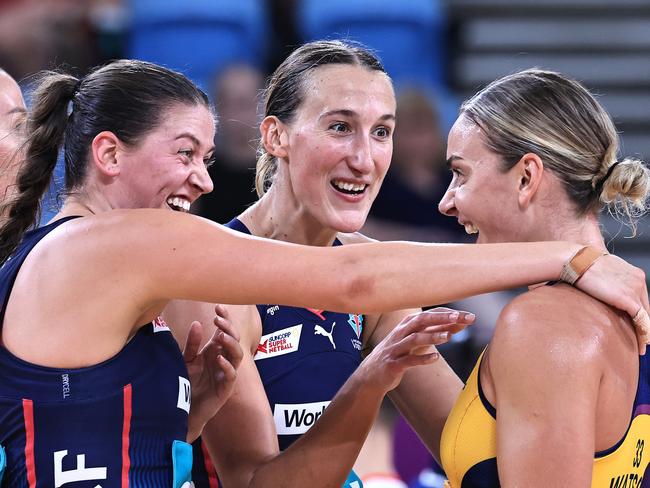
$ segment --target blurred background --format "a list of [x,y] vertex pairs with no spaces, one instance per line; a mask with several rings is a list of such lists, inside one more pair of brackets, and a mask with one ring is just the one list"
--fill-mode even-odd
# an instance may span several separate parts
[[[327,37],[359,40],[377,52],[395,83],[398,100],[398,117],[392,165],[363,232],[379,239],[404,239],[446,242],[469,242],[461,226],[437,213],[437,204],[450,178],[444,162],[446,133],[453,122],[460,103],[490,81],[519,69],[538,67],[561,71],[583,82],[611,113],[622,136],[622,154],[650,160],[650,0],[377,0],[0,0],[0,65],[20,82],[29,100],[29,77],[41,69],[62,68],[79,76],[98,64],[121,57],[149,60],[184,72],[204,89],[214,102],[220,118],[216,163],[211,170],[216,189],[198,202],[195,212],[224,224],[257,199],[253,187],[259,116],[259,94],[267,77],[293,48],[303,42]],[[432,461],[398,415],[387,405],[358,464],[368,487],[388,486],[386,479],[413,486],[441,486],[441,477],[431,467]],[[443,353],[463,379],[489,338],[500,309],[513,295],[508,293],[483,296],[452,305],[476,312],[478,326],[443,349]],[[650,277],[650,218],[641,219],[636,239],[630,239],[631,231],[610,217],[602,217],[610,249],[643,268]],[[46,204],[45,220],[56,211],[62,170]]]

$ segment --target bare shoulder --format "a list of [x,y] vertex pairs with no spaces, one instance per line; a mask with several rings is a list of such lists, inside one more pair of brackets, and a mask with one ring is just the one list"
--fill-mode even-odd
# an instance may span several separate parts
[[366,243],[377,242],[376,240],[366,236],[358,232],[352,233],[338,233],[337,236],[338,240],[344,245],[349,244]]
[[600,363],[611,324],[612,309],[569,285],[560,284],[553,286],[542,286],[518,296],[504,308],[498,320],[491,346],[490,363],[500,362],[510,367],[550,365],[556,362],[564,368],[568,366],[580,367]]

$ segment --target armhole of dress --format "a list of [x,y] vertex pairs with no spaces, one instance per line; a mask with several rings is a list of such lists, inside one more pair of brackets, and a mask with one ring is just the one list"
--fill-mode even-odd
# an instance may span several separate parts
[[476,377],[477,385],[477,390],[481,401],[484,407],[489,414],[496,420],[496,408],[490,403],[486,397],[482,388],[480,378],[480,374],[483,362],[484,355],[488,348],[486,348],[479,359],[479,366]]

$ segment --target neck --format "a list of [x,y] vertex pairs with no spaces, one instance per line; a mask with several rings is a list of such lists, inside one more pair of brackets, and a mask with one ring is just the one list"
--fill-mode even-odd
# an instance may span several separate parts
[[603,251],[607,251],[603,238],[597,216],[593,214],[582,217],[577,217],[564,219],[557,215],[555,219],[550,219],[546,220],[549,224],[546,229],[534,238],[529,240],[538,240],[542,241],[559,240],[573,242],[584,245],[592,246]]
[[76,215],[85,216],[98,214],[112,210],[114,207],[105,196],[100,192],[95,192],[90,189],[85,189],[78,192],[70,194],[65,200],[65,202],[59,213],[56,215],[55,219],[67,216]]
[[265,195],[255,204],[244,212],[240,217],[254,235],[281,241],[313,246],[331,246],[337,235],[337,230],[324,227],[307,213],[304,208],[293,198],[288,198],[288,192],[276,186],[280,181],[276,181]]

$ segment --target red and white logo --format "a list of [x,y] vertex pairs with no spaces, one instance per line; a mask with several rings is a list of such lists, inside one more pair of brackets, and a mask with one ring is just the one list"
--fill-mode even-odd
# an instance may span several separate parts
[[158,316],[157,318],[152,321],[154,334],[155,333],[165,331],[170,331],[170,329],[162,317]]
[[253,360],[259,360],[282,355],[294,352],[298,350],[302,327],[302,323],[298,325],[276,331],[270,334],[262,336]]

